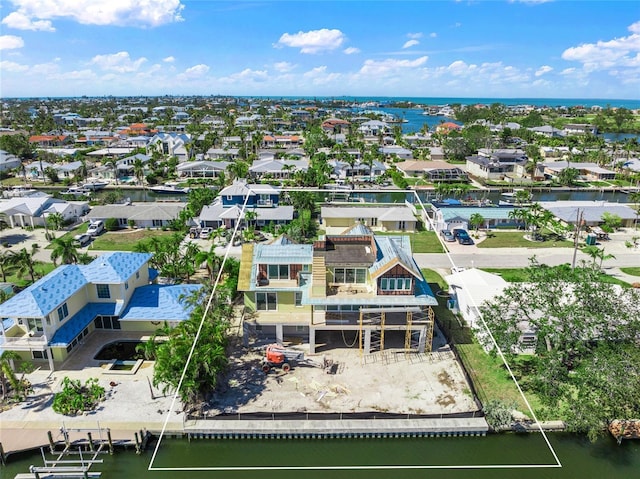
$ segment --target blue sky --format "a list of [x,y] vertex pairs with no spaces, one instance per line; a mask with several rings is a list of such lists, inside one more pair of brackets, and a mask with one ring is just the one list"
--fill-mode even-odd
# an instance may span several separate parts
[[640,1],[498,1],[385,1],[189,0],[2,0],[0,27],[0,95],[4,97],[30,96],[226,94],[230,95],[405,96],[423,97],[576,98],[640,99]]

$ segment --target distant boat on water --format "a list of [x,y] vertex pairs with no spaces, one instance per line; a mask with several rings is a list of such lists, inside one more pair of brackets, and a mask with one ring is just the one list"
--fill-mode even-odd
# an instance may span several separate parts
[[77,197],[80,196],[88,196],[93,190],[90,189],[83,186],[73,186],[71,187],[70,187],[66,190],[61,192],[61,194],[66,195],[72,195]]
[[94,191],[100,190],[106,187],[109,183],[105,181],[89,181],[91,182],[84,183],[82,186],[87,189]]
[[180,194],[188,194],[191,188],[183,187],[179,187],[175,185],[171,184],[165,184],[163,185],[159,185],[150,187],[149,190],[157,194],[169,194],[173,195]]

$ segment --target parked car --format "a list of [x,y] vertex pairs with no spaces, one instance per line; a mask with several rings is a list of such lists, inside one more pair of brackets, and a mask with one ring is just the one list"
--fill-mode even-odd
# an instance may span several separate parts
[[469,236],[468,235],[464,236],[465,235],[460,235],[458,238],[458,240],[459,244],[466,245],[473,245],[474,243],[473,239]]
[[100,220],[93,222],[91,222],[87,230],[87,234],[91,236],[97,236],[101,234],[105,229],[104,222]]
[[92,235],[85,233],[81,234],[79,234],[74,236],[74,242],[76,246],[84,247],[90,243],[92,239]]
[[209,239],[210,235],[211,236],[213,229],[209,227],[205,227],[200,231],[199,238],[202,239]]
[[450,242],[454,242],[457,240],[456,239],[451,231],[444,229],[440,231],[440,233],[444,240],[445,241]]
[[468,232],[464,229],[460,228],[456,228],[452,232],[455,239],[458,240],[460,236],[469,236]]

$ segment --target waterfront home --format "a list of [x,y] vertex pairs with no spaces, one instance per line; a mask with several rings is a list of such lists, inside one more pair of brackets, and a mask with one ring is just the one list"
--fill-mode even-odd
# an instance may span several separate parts
[[[280,205],[280,189],[268,184],[248,184],[243,180],[235,180],[232,184],[222,189],[213,203],[204,207],[199,215],[199,222],[202,227],[225,227],[229,229],[234,228],[237,222],[245,217],[244,213],[250,211],[256,214],[255,224],[259,227],[269,224],[287,224],[293,220],[294,211],[292,205]],[[245,208],[243,214],[243,205]]]
[[61,214],[65,222],[75,222],[88,211],[89,207],[87,201],[66,201],[61,199],[57,199],[47,195],[42,194],[30,196],[13,197],[4,201],[0,201],[0,212],[6,216],[8,224],[12,227],[41,227],[46,225],[46,217],[51,214],[57,213]]
[[177,165],[176,170],[179,177],[198,178],[216,178],[225,172],[229,162],[221,161],[187,161]]
[[535,134],[549,138],[562,138],[566,136],[564,131],[556,128],[549,125],[542,125],[544,126],[526,128],[530,131],[534,132]]
[[528,159],[522,150],[516,150],[501,149],[499,150],[479,150],[478,154],[466,157],[466,164],[465,168],[469,175],[487,180],[503,180],[509,177],[523,177],[525,172],[524,168]]
[[413,154],[412,150],[402,147],[398,145],[391,145],[387,146],[383,146],[378,149],[381,155],[382,155],[388,160],[400,159],[403,160],[409,160],[413,159]]
[[407,176],[416,177],[423,177],[430,182],[469,182],[468,173],[457,165],[442,161],[411,160],[394,164],[396,168]]
[[387,206],[383,207],[367,206],[322,206],[320,215],[321,227],[325,230],[327,234],[339,234],[350,228],[355,224],[361,224],[368,227],[373,231],[382,232],[410,232],[412,233],[417,231],[418,221],[412,209],[408,206]]
[[[134,175],[134,166],[138,160],[144,165],[146,165],[152,157],[144,154],[138,153],[131,156],[126,157],[116,161],[116,166],[117,178],[126,177],[130,177]],[[146,169],[146,166],[142,167]]]
[[242,252],[238,289],[243,292],[245,309],[244,336],[247,340],[252,336],[265,337],[280,342],[297,337],[308,341],[311,355],[323,347],[331,333],[338,333],[365,354],[392,348],[422,352],[430,351],[433,334],[434,318],[432,307],[438,303],[412,256],[409,236],[377,236],[365,225],[356,225],[343,234],[322,236],[311,245],[295,244],[283,237],[271,244],[244,244]]
[[289,179],[298,171],[307,171],[309,165],[308,160],[304,159],[297,160],[293,159],[285,159],[265,158],[263,159],[255,160],[249,169],[249,175],[255,179],[267,178],[284,179]]
[[207,150],[204,156],[205,159],[212,160],[226,160],[233,161],[239,159],[239,148],[211,148]]
[[542,163],[540,166],[546,179],[557,179],[562,171],[568,168],[572,168],[578,170],[580,179],[588,181],[603,181],[615,179],[616,174],[614,171],[601,167],[595,163],[560,161]]
[[191,308],[187,306],[184,298],[201,287],[201,285],[163,285],[151,284],[157,276],[157,272],[149,268],[148,263],[152,255],[145,253],[112,252],[103,254],[87,265],[62,265],[27,288],[0,305],[0,318],[3,318],[0,340],[0,350],[15,351],[26,361],[31,361],[38,367],[48,367],[52,371],[63,362],[96,330],[112,330],[154,332],[164,320],[173,325],[189,317]]
[[484,224],[479,226],[481,229],[492,228],[514,228],[522,226],[522,221],[508,217],[514,208],[512,207],[496,207],[464,206],[438,207],[432,206],[433,221],[435,226],[436,231],[460,229],[470,229],[469,224],[471,216],[476,213],[480,214],[484,219]]
[[185,203],[153,202],[143,202],[145,203],[100,205],[94,206],[84,219],[92,221],[100,220],[105,221],[110,218],[117,218],[119,227],[126,228],[132,221],[134,228],[160,228],[169,226],[173,221],[177,219],[180,213],[185,208]]
[[601,201],[554,201],[550,202],[539,202],[540,206],[554,215],[554,216],[565,224],[575,226],[581,216],[584,225],[590,227],[601,226],[605,223],[602,218],[603,214],[607,213],[618,216],[622,221],[622,227],[633,227],[637,218],[637,214],[634,209],[624,204]]
[[566,135],[597,135],[597,127],[593,125],[587,124],[565,124],[563,130]]

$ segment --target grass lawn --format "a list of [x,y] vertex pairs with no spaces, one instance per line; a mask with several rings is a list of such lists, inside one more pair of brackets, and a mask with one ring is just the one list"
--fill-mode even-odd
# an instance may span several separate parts
[[[473,337],[473,332],[462,324],[459,319],[447,307],[447,298],[438,296],[437,292],[441,290],[446,291],[448,287],[443,278],[435,271],[428,269],[422,269],[423,275],[436,296],[439,304],[434,309],[439,326],[447,337],[454,345],[459,355],[465,369],[469,375],[480,400],[484,403],[492,399],[497,399],[507,402],[517,402],[519,410],[528,415],[531,415],[514,382],[509,375],[500,358],[492,356],[486,353]],[[527,397],[535,411],[538,405],[536,398]]]
[[566,240],[561,240],[559,241],[550,239],[545,241],[530,241],[524,238],[525,234],[523,231],[492,231],[483,241],[477,244],[477,248],[506,248],[511,247],[534,248],[572,247],[574,242]]
[[524,268],[481,268],[482,270],[499,275],[507,282],[525,282],[529,279],[526,273]]
[[164,237],[174,235],[174,231],[151,230],[141,229],[139,230],[127,230],[112,232],[107,232],[102,235],[95,238],[91,244],[90,249],[106,251],[133,251],[135,246],[139,243],[154,237]]
[[416,233],[400,233],[388,234],[384,233],[385,236],[409,235],[411,239],[411,244],[413,253],[444,253],[444,250],[437,235],[434,231],[420,231]]
[[[24,288],[28,286],[32,283],[29,274],[25,274],[22,278],[18,278],[17,274],[13,273],[6,276],[6,282],[15,284],[20,289]],[[48,274],[56,268],[52,263],[40,263],[35,266],[36,280]]]
[[640,278],[640,267],[624,267],[619,269],[626,274],[634,276],[639,276]]

